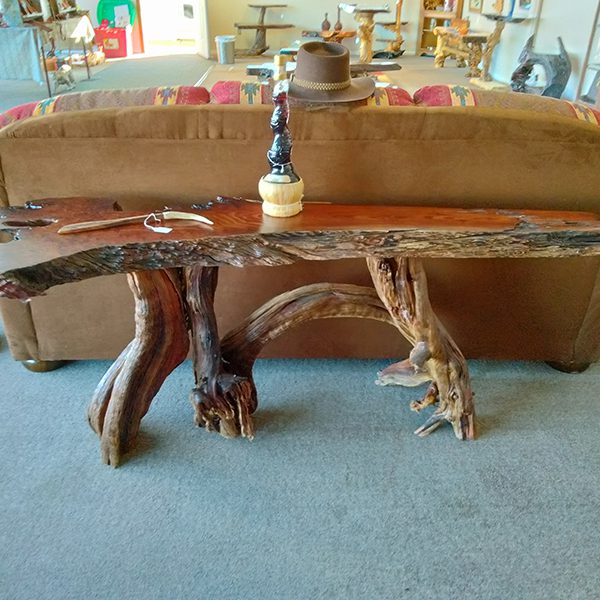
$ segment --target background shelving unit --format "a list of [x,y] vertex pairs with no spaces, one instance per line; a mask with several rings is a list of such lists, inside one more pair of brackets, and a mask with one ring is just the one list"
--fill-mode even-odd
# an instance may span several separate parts
[[417,54],[433,54],[437,43],[437,39],[432,30],[437,26],[443,26],[445,23],[461,17],[463,10],[463,0],[456,0],[453,11],[443,10],[445,4],[444,0],[421,0],[419,27],[419,42]]

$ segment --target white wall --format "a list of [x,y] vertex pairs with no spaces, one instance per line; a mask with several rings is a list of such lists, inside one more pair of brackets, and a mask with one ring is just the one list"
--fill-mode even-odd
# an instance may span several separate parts
[[563,97],[569,99],[575,98],[578,84],[582,74],[582,68],[593,27],[593,22],[599,0],[578,0],[567,3],[563,0],[544,0],[535,47],[536,51],[547,53],[554,53],[558,51],[557,37],[561,36],[572,65],[572,74]]
[[82,10],[89,10],[89,16],[91,20],[94,27],[98,27],[98,23],[96,13],[98,2],[98,0],[77,0],[77,6]]
[[[563,0],[538,0],[537,11],[534,6],[534,16],[539,12],[539,24],[536,35],[535,50],[544,53],[558,53],[557,36],[562,38],[572,63],[573,71],[563,98],[574,99],[581,74],[581,70],[591,35],[598,0],[578,0],[570,2]],[[520,53],[527,40],[536,30],[536,18],[517,24],[507,24],[493,58],[491,73],[494,79],[509,84],[511,75],[517,66]],[[464,14],[470,18],[472,30],[492,31],[495,24],[480,14],[469,12],[467,7]]]

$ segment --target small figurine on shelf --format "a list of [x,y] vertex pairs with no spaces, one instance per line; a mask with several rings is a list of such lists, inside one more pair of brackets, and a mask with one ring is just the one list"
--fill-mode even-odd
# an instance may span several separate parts
[[58,67],[53,73],[54,82],[55,86],[55,91],[57,91],[59,86],[65,86],[69,90],[75,89],[76,85],[71,66],[63,61],[63,64]]
[[324,31],[329,31],[331,27],[331,24],[328,19],[328,13],[325,13],[325,18],[321,25],[321,30]]
[[22,14],[26,17],[41,14],[34,5],[33,6],[29,0],[19,0],[19,6],[20,4]]
[[343,25],[341,21],[341,9],[339,5],[338,4],[337,11],[337,20],[334,26],[334,30],[336,31],[340,31],[343,29]]
[[282,55],[276,55],[275,60],[277,71],[274,76],[275,82],[273,93],[273,102],[275,107],[272,115],[270,124],[274,135],[273,143],[267,154],[268,161],[271,167],[271,172],[259,179],[259,194],[263,200],[262,209],[265,214],[275,217],[291,217],[302,211],[302,205],[301,201],[304,191],[304,184],[302,180],[295,172],[291,160],[292,138],[287,125],[289,116],[288,91],[289,82],[287,78],[286,61],[287,57]]

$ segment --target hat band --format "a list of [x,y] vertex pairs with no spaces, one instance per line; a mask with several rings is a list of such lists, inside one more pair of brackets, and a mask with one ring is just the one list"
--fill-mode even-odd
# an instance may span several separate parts
[[319,91],[338,91],[346,89],[351,86],[351,79],[341,82],[316,82],[300,79],[294,76],[293,79],[294,84],[307,89]]

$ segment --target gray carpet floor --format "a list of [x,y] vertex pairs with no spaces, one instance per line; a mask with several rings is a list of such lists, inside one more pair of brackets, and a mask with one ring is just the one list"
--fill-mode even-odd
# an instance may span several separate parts
[[[75,68],[73,72],[76,80],[76,88],[72,91],[79,92],[100,89],[114,89],[171,85],[194,85],[197,81],[214,62],[204,59],[197,55],[181,55],[139,58],[110,61],[91,69],[91,79],[88,80],[85,68]],[[47,96],[46,84],[41,85],[33,81],[0,80],[0,112],[26,102],[44,100]],[[56,93],[67,93],[66,88],[60,87]]]
[[100,464],[97,438],[84,421],[86,404],[108,362],[79,362],[48,374],[31,374],[11,360],[5,345],[0,349],[1,392],[0,397],[0,598],[5,599],[346,599],[598,599],[600,582],[600,458],[598,448],[600,366],[579,375],[560,374],[539,363],[471,362],[481,435],[475,443],[460,443],[446,426],[423,440],[411,433],[424,418],[409,411],[408,402],[421,391],[374,387],[374,374],[386,361],[259,360],[256,371],[261,403],[257,416],[258,434],[254,442],[224,439],[194,427],[187,395],[192,381],[188,362],[170,377],[144,420],[138,446],[117,471]]

